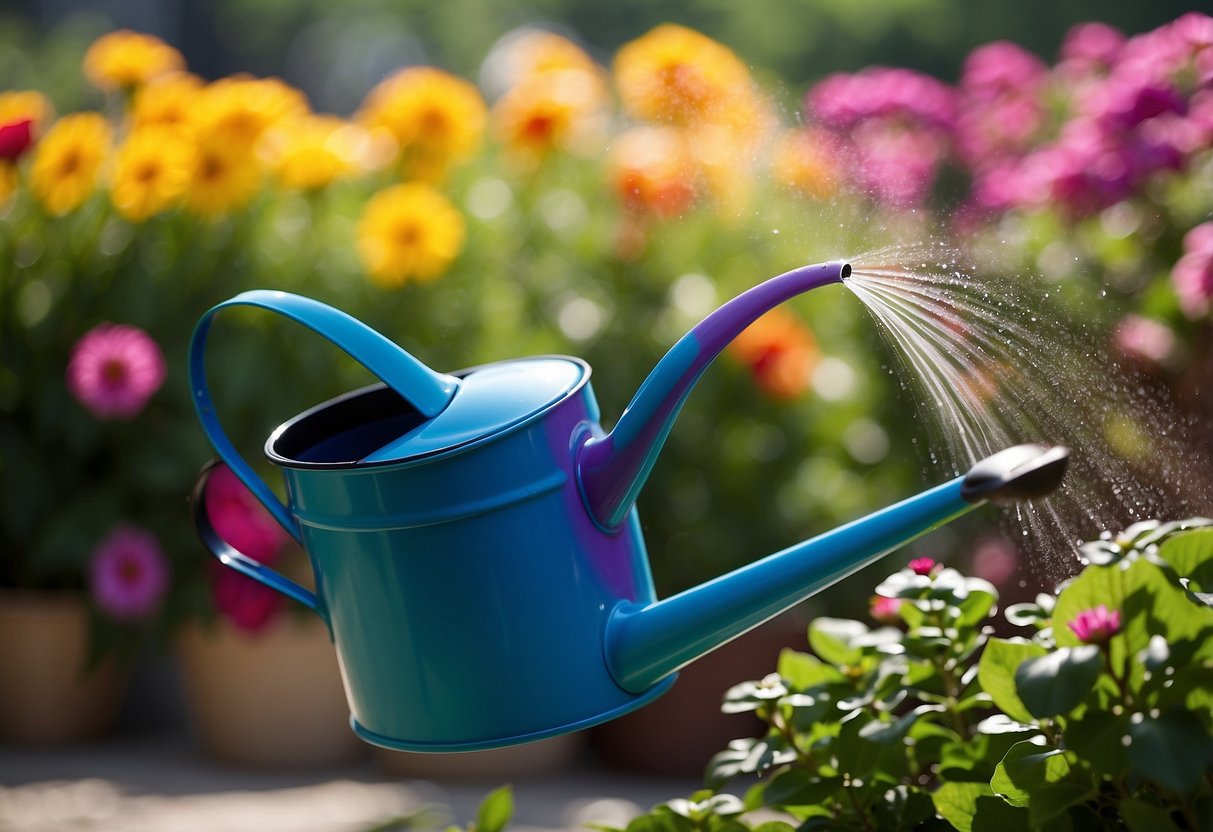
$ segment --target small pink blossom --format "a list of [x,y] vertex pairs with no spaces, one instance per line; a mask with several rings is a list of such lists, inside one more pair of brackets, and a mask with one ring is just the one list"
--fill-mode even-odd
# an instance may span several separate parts
[[1213,292],[1213,221],[1195,227],[1186,234],[1184,240],[1185,252],[1176,264],[1172,272],[1172,281],[1183,311],[1189,318],[1198,318],[1208,313]]
[[137,620],[146,618],[155,612],[168,586],[169,574],[167,563],[155,537],[147,532],[132,526],[123,525],[117,528],[99,544],[92,554],[90,566],[90,585],[93,598],[98,608],[116,619]]
[[145,332],[137,327],[106,322],[98,325],[83,336],[73,349],[66,372],[67,387],[74,397],[96,417],[103,420],[130,420],[136,416],[162,384],[166,374],[166,365],[158,344]]
[[227,465],[221,463],[211,472],[206,488],[206,507],[208,517],[218,536],[241,553],[264,563],[272,563],[288,540],[287,533],[268,511]]
[[870,606],[870,615],[876,622],[889,625],[900,623],[901,619],[900,610],[903,603],[901,599],[876,596],[872,600]]
[[1165,364],[1175,355],[1177,342],[1174,332],[1167,326],[1157,321],[1134,314],[1128,314],[1116,326],[1113,337],[1114,342],[1118,350],[1127,357],[1150,364]]
[[225,618],[238,630],[251,634],[261,632],[270,624],[285,601],[281,594],[230,568],[215,562],[213,566],[212,597],[218,611]]
[[931,558],[927,557],[915,558],[909,562],[908,567],[911,571],[918,575],[925,576],[930,576],[935,570],[937,566],[937,562]]
[[1121,622],[1121,615],[1119,610],[1109,610],[1104,604],[1097,607],[1079,612],[1067,625],[1080,641],[1089,644],[1105,644],[1120,630]]
[[1103,23],[1091,22],[1076,25],[1065,35],[1060,52],[1060,67],[1063,73],[1073,79],[1079,76],[1107,72],[1117,60],[1127,38],[1121,31]]

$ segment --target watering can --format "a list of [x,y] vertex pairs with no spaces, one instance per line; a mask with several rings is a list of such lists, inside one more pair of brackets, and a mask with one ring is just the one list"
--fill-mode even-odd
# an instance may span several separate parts
[[[796,294],[844,280],[852,267],[833,262],[791,270],[746,291],[703,319],[660,360],[609,434],[601,428],[588,365],[578,358],[551,356],[508,360],[447,374],[437,373],[376,331],[337,309],[297,295],[263,290],[245,292],[210,309],[198,323],[191,342],[190,377],[197,413],[222,459],[307,552],[315,578],[314,592],[234,549],[213,530],[205,509],[207,468],[194,491],[194,519],[203,542],[224,564],[309,607],[325,621],[335,646],[356,733],[372,744],[400,750],[442,752],[486,749],[531,741],[599,724],[645,705],[671,687],[678,669],[902,545],[984,503],[1034,498],[1057,487],[1068,461],[1065,448],[1019,445],[980,462],[966,475],[669,598],[657,599],[634,503],[692,386],[716,355],[761,314]],[[264,451],[286,479],[284,503],[225,436],[208,391],[203,349],[215,314],[240,305],[274,312],[313,330],[365,366],[381,382],[343,395],[284,422],[268,439]]]

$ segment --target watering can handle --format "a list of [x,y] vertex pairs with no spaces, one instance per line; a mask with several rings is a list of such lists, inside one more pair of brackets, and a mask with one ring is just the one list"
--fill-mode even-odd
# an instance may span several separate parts
[[[219,423],[206,381],[205,364],[205,343],[213,317],[221,310],[233,306],[249,306],[276,312],[311,329],[344,351],[401,395],[425,416],[431,417],[442,411],[451,401],[459,385],[458,379],[434,371],[384,336],[346,313],[318,301],[281,291],[254,290],[242,293],[213,307],[204,314],[195,328],[190,345],[189,372],[193,401],[204,430],[221,458],[295,540],[301,542],[299,526],[292,513],[241,456]],[[282,586],[266,581],[260,573],[251,576],[283,592]],[[274,575],[267,567],[259,568]]]

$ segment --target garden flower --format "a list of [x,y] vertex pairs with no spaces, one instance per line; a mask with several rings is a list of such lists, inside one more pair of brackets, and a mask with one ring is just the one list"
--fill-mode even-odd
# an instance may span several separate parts
[[1079,612],[1067,625],[1079,640],[1088,644],[1103,644],[1107,642],[1121,629],[1121,615],[1119,610],[1109,611],[1105,604],[1097,607]]
[[730,110],[754,94],[749,70],[731,50],[694,30],[671,24],[665,24],[626,44],[616,53],[613,68],[623,107],[628,114],[640,120],[665,124],[686,125],[727,119]]
[[938,565],[932,558],[926,557],[920,557],[910,561],[907,567],[916,574],[922,576],[930,576],[935,572]]
[[95,603],[100,610],[116,619],[125,620],[145,619],[154,613],[168,587],[169,572],[166,560],[155,537],[147,532],[132,526],[124,525],[113,530],[93,551],[90,562],[90,590]]
[[1003,41],[988,44],[973,51],[966,60],[960,82],[960,104],[957,120],[957,140],[960,152],[971,167],[982,170],[1005,158],[1022,155],[1044,123],[1046,112],[1044,93],[1049,71],[1043,61],[1015,44]]
[[407,177],[435,181],[442,178],[450,165],[470,157],[479,148],[487,118],[487,107],[475,85],[439,69],[428,67],[412,67],[398,72],[381,82],[369,93],[356,119],[368,129],[385,132],[396,142],[401,172]]
[[1171,278],[1183,312],[1190,318],[1200,318],[1208,313],[1213,292],[1213,221],[1192,228],[1184,237],[1184,253],[1174,267]]
[[200,93],[190,114],[191,122],[201,141],[218,143],[250,151],[267,130],[286,119],[304,115],[308,110],[308,104],[302,93],[276,78],[255,78],[245,75],[237,75],[220,79],[206,86]]
[[139,88],[134,95],[130,116],[132,129],[156,125],[185,127],[190,124],[204,86],[203,80],[187,72],[174,72],[156,78]]
[[773,398],[788,399],[800,395],[808,389],[811,375],[819,360],[820,353],[812,334],[794,313],[782,307],[776,307],[759,318],[742,332],[729,346],[730,351],[749,367],[758,387]]
[[211,567],[211,596],[218,612],[238,630],[250,634],[261,632],[270,624],[285,601],[284,596],[252,579],[216,562]]
[[575,151],[602,129],[604,120],[604,91],[598,78],[581,70],[561,70],[533,74],[510,89],[494,106],[491,113],[493,130],[498,140],[511,150],[538,158],[553,152]]
[[0,163],[13,162],[25,153],[32,143],[33,120],[28,118],[0,124]]
[[219,537],[240,552],[261,562],[271,564],[276,560],[282,548],[289,541],[289,535],[227,465],[220,464],[211,472],[206,488],[206,504],[207,516]]
[[568,72],[584,73],[597,88],[593,93],[594,98],[605,98],[606,86],[602,69],[580,46],[563,36],[543,30],[524,28],[507,34],[493,48],[485,59],[481,73],[482,83],[494,98],[498,98],[515,87],[539,75]]
[[192,213],[207,217],[219,216],[243,206],[257,193],[261,184],[261,170],[251,150],[239,143],[227,143],[220,137],[213,136],[199,142],[195,148],[191,173],[184,197],[185,207]]
[[1091,22],[1077,25],[1070,29],[1065,36],[1060,51],[1059,71],[1070,80],[1082,79],[1094,75],[1105,75],[1116,62],[1127,39],[1118,29],[1103,23]]
[[0,91],[0,125],[10,124],[27,120],[31,121],[31,134],[35,139],[42,131],[51,117],[52,109],[50,104],[42,93],[35,91]]
[[681,131],[667,127],[638,127],[624,132],[614,140],[607,162],[609,181],[625,205],[634,212],[669,218],[683,214],[695,202],[700,188],[698,169],[687,145],[686,136]]
[[902,622],[900,611],[903,603],[901,599],[878,596],[874,596],[871,600],[869,612],[872,618],[879,623],[887,625],[894,625]]
[[128,30],[119,30],[100,37],[87,51],[84,60],[84,72],[92,84],[103,90],[130,90],[160,75],[182,69],[185,62],[180,52],[157,37]]
[[431,186],[421,183],[404,183],[384,189],[371,198],[364,209],[358,226],[357,246],[363,262],[373,280],[381,286],[392,288],[411,280],[431,281],[443,274],[462,248],[465,234],[465,223],[462,216],[448,199]]
[[109,323],[102,323],[84,335],[73,348],[66,373],[67,386],[72,395],[96,417],[105,420],[130,420],[138,414],[164,381],[166,366],[159,346],[145,331],[132,326]]
[[1163,323],[1135,314],[1128,314],[1118,323],[1113,334],[1113,341],[1120,352],[1125,356],[1155,365],[1166,363],[1174,357],[1178,345],[1174,331]]
[[261,151],[283,187],[304,190],[315,190],[324,187],[366,166],[369,161],[370,139],[365,129],[333,116],[308,115],[286,121],[268,133]]
[[175,205],[183,195],[190,182],[194,151],[191,138],[179,128],[164,126],[147,126],[132,131],[116,153],[110,189],[112,202],[117,211],[129,221],[140,222]]
[[825,200],[833,196],[841,186],[841,163],[836,139],[828,131],[809,128],[789,130],[776,142],[772,155],[771,168],[773,176],[780,184],[798,191],[811,198]]
[[105,119],[97,112],[84,112],[65,116],[58,120],[40,141],[34,156],[30,177],[31,190],[48,212],[57,215],[67,214],[75,209],[95,190],[102,165],[108,155],[111,139],[111,130]]

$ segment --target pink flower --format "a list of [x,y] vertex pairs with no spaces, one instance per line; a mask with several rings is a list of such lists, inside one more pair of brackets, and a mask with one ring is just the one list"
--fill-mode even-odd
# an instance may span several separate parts
[[1017,551],[1009,542],[1001,538],[988,538],[980,543],[973,554],[972,565],[973,574],[997,586],[1003,586],[1015,575],[1020,566]]
[[98,608],[116,619],[135,620],[147,618],[156,610],[168,586],[169,574],[166,560],[155,537],[147,532],[132,526],[123,525],[117,528],[99,544],[92,554],[90,566],[90,585],[93,598]]
[[252,634],[262,631],[273,619],[285,600],[279,593],[227,567],[215,562],[213,566],[212,598],[219,613],[241,631]]
[[1060,52],[1060,68],[1063,74],[1073,79],[1079,76],[1106,73],[1117,60],[1126,40],[1125,35],[1113,27],[1102,23],[1092,22],[1077,25],[1070,29],[1063,41]]
[[82,337],[73,349],[66,372],[68,391],[99,420],[130,420],[136,416],[162,384],[166,374],[166,366],[159,346],[147,333],[136,327],[106,322],[97,326]]
[[932,558],[926,557],[922,557],[911,560],[907,567],[916,574],[922,576],[928,576],[932,574],[937,567],[937,563]]
[[1100,606],[1079,612],[1067,625],[1082,642],[1089,644],[1103,644],[1107,642],[1120,630],[1121,622],[1120,610],[1109,611],[1105,604]]
[[877,622],[890,625],[899,623],[901,620],[900,611],[902,603],[902,599],[890,598],[876,595],[872,600],[870,606],[870,615]]
[[8,123],[0,124],[0,160],[12,161],[18,159],[28,149],[32,142],[32,119],[26,118]]
[[1128,314],[1116,326],[1113,337],[1114,343],[1121,353],[1128,357],[1150,364],[1164,364],[1175,354],[1177,344],[1174,332],[1163,323],[1135,314]]
[[206,487],[206,505],[208,517],[217,534],[225,541],[240,552],[258,561],[272,564],[288,539],[287,533],[227,465],[221,464],[212,471]]
[[1172,281],[1182,309],[1191,318],[1198,318],[1208,313],[1213,295],[1213,221],[1193,228],[1185,235],[1184,244],[1185,252],[1176,264],[1172,272]]

